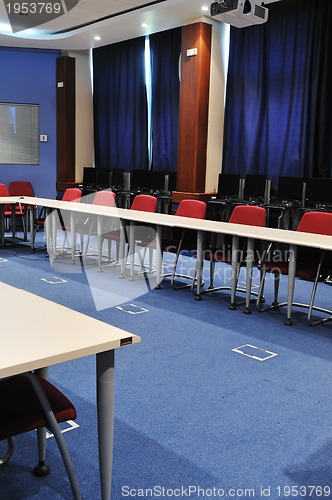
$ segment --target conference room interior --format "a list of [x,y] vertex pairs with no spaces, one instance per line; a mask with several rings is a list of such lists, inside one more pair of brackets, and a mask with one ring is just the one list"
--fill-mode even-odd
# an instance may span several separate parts
[[[188,249],[180,256],[177,271],[190,279],[177,278],[174,288],[169,277],[173,270],[175,252],[163,252],[163,281],[156,287],[156,234],[147,242],[142,273],[143,248],[136,244],[134,281],[130,279],[129,257],[121,280],[116,245],[120,234],[116,230],[109,257],[106,237],[103,243],[102,267],[98,267],[98,237],[91,233],[85,259],[78,239],[74,262],[71,258],[71,229],[58,226],[56,259],[49,255],[44,224],[34,228],[27,216],[27,242],[21,218],[15,217],[15,239],[11,217],[1,220],[5,240],[0,252],[1,280],[140,336],[141,343],[115,354],[117,363],[112,498],[131,496],[156,497],[163,486],[166,498],[186,493],[192,484],[192,498],[211,498],[213,488],[239,499],[245,496],[279,498],[300,495],[309,498],[328,497],[331,467],[330,408],[328,377],[330,369],[331,321],[312,326],[307,320],[307,307],[292,307],[292,326],[285,326],[285,307],[262,312],[273,301],[274,281],[270,275],[265,278],[264,303],[256,304],[261,276],[261,262],[254,263],[250,314],[243,314],[246,273],[245,256],[239,271],[236,310],[230,310],[230,262],[216,262],[213,291],[209,291],[211,261],[204,257],[202,294],[195,297],[197,234],[192,231]],[[116,196],[116,208],[129,209],[138,194],[157,197],[156,213],[174,216],[183,198],[206,203],[206,220],[227,223],[237,206],[262,207],[266,212],[266,227],[295,233],[305,213],[332,213],[331,145],[328,100],[329,76],[323,63],[330,50],[327,32],[331,11],[328,1],[284,0],[269,4],[269,22],[240,30],[210,19],[150,35],[156,67],[161,71],[164,52],[166,73],[172,73],[172,82],[164,76],[161,98],[176,111],[159,119],[151,112],[156,135],[150,144],[146,120],[139,121],[140,137],[133,135],[124,141],[114,133],[114,118],[101,103],[106,97],[104,86],[111,76],[101,71],[101,61],[142,53],[145,37],[105,47],[76,51],[45,48],[0,47],[0,59],[3,69],[1,102],[39,104],[39,132],[48,138],[39,144],[39,165],[0,164],[0,185],[23,180],[31,183],[36,198],[61,199],[67,189],[79,188],[82,204],[92,204],[97,191],[111,190]],[[77,424],[65,434],[83,498],[100,499],[93,370],[95,361],[93,356],[50,367],[49,378],[73,401],[78,411]],[[46,478],[34,478],[30,472],[36,458],[35,436],[17,436],[14,456],[0,471],[0,498],[71,498],[68,482],[56,445],[47,438],[47,457],[53,472]],[[330,311],[330,252],[326,251],[324,272],[319,276],[315,304]],[[206,60],[207,54],[200,44],[209,45],[208,63],[193,57],[182,57],[182,82],[174,72],[179,54],[196,44]],[[308,305],[314,279],[295,278],[295,302]],[[216,241],[216,234],[204,233],[203,254],[206,258]],[[73,94],[59,95],[59,78],[67,78]],[[280,276],[280,302],[287,302],[287,277]],[[309,263],[316,266],[322,253],[307,246]],[[172,120],[172,132],[168,136],[161,119]],[[257,255],[264,258],[267,246],[257,242]],[[305,38],[317,51],[305,50],[299,42]],[[163,239],[181,234],[163,227]],[[35,219],[44,218],[41,205],[34,213]],[[126,67],[132,80],[141,73]],[[315,35],[315,21],[320,27],[321,41]],[[13,325],[20,304],[13,304]],[[129,108],[119,106],[129,122]],[[167,86],[172,87],[173,96],[165,94]],[[151,249],[153,262],[147,265]],[[74,66],[77,78],[71,80]],[[31,237],[36,239],[31,252]]]

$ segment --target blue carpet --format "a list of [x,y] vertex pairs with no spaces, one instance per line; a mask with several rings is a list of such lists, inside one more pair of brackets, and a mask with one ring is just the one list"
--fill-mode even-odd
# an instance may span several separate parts
[[[302,486],[301,498],[326,498],[332,496],[327,489],[320,492],[319,487],[330,486],[332,467],[332,387],[328,382],[332,373],[332,322],[314,328],[307,326],[304,311],[294,311],[292,327],[284,327],[285,309],[260,313],[252,305],[252,315],[243,315],[241,306],[235,311],[228,311],[229,292],[225,291],[204,295],[201,302],[195,301],[189,289],[173,291],[165,279],[160,290],[154,290],[152,281],[137,279],[135,283],[119,279],[117,266],[105,267],[101,274],[91,264],[82,270],[79,263],[74,266],[65,260],[56,270],[41,251],[30,255],[29,247],[1,250],[0,272],[1,280],[33,292],[140,335],[143,342],[116,352],[115,438],[112,498],[181,498],[208,499],[225,497],[238,498],[290,498],[288,487]],[[50,377],[73,401],[77,408],[79,428],[65,434],[84,499],[99,500],[95,391],[95,358],[89,357],[50,368]],[[8,465],[0,471],[0,499],[70,499],[71,495],[60,457],[53,439],[48,439],[48,459],[53,473],[46,479],[35,479],[28,470],[36,459],[34,435],[16,437],[16,452]],[[266,361],[257,361],[232,350],[248,343],[278,355]],[[129,314],[117,308],[114,297],[120,292],[119,304],[130,303],[149,311],[138,314]],[[296,285],[296,300],[307,301],[311,284],[298,281]],[[331,286],[320,283],[317,301],[329,306]],[[272,299],[272,283],[267,281],[266,302]],[[184,259],[184,268],[192,267],[192,261]],[[285,297],[287,279],[280,290]],[[19,313],[19,304],[15,304],[14,315]],[[207,267],[203,278],[208,281]]]

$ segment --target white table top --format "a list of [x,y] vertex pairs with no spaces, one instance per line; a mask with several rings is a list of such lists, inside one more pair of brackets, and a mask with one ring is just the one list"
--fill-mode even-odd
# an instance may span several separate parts
[[129,343],[136,343],[140,341],[140,337],[60,305],[21,289],[0,282],[1,309],[0,360],[0,378],[40,368],[86,356],[118,348]]
[[214,221],[205,219],[203,220],[193,218],[157,213],[151,213],[113,207],[115,208],[77,202],[66,202],[59,200],[53,200],[41,198],[23,197],[12,197],[10,198],[0,198],[0,203],[11,203],[18,201],[24,204],[31,204],[53,208],[66,210],[70,207],[70,211],[89,214],[120,218],[127,220],[171,227],[187,228],[207,232],[235,235],[274,242],[306,246],[328,250],[332,250],[332,236],[319,235],[310,233],[304,233],[290,230],[234,224],[227,222]]

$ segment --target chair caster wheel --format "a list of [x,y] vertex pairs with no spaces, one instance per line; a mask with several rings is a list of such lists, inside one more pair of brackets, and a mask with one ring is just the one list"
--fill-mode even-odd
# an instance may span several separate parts
[[51,470],[49,466],[45,462],[41,462],[33,468],[33,475],[37,477],[45,477],[50,474]]
[[197,301],[201,301],[202,299],[201,295],[195,295],[195,300]]
[[157,285],[156,285],[155,289],[158,290],[162,289],[161,288],[161,285],[159,284]]
[[247,314],[251,314],[251,310],[250,309],[246,307],[243,312],[243,313],[249,315]]
[[284,323],[286,326],[290,326],[294,324],[293,323],[292,320],[287,318]]
[[234,303],[230,305],[228,309],[231,310],[236,310],[236,304]]

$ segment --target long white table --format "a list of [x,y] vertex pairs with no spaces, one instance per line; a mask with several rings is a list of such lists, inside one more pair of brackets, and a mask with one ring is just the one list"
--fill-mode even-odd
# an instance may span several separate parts
[[[162,282],[162,231],[164,227],[175,227],[185,229],[192,229],[197,231],[197,279],[196,298],[201,300],[201,273],[203,265],[203,250],[204,234],[209,233],[233,235],[233,249],[234,255],[238,252],[239,238],[243,237],[248,238],[246,289],[246,311],[249,312],[249,307],[253,261],[253,252],[254,240],[260,240],[268,242],[276,242],[289,245],[290,249],[287,317],[290,321],[294,290],[294,283],[296,267],[296,250],[298,245],[327,250],[332,250],[332,236],[321,235],[274,228],[250,226],[209,220],[202,220],[165,214],[134,211],[127,209],[108,207],[84,203],[66,202],[41,198],[21,197],[18,201],[23,204],[45,206],[50,214],[54,211],[61,210],[70,211],[72,215],[79,213],[97,216],[97,220],[99,227],[103,217],[108,217],[118,219],[123,222],[149,224],[156,225],[156,263],[157,285]],[[232,275],[231,304],[235,303],[236,285],[236,259],[232,258]],[[18,198],[9,198],[4,201],[0,197],[0,203],[14,203]],[[120,254],[121,268],[121,274],[124,274],[124,256]],[[120,236],[123,242],[125,231],[121,230]],[[101,250],[99,242],[99,258],[101,258]],[[47,228],[50,235],[52,228]],[[120,250],[125,246],[120,244]],[[73,217],[73,228],[75,226]],[[48,219],[52,222],[52,217]]]
[[11,311],[14,304],[19,304],[20,314],[15,316],[15,322],[11,314],[2,314],[0,361],[0,378],[11,376],[33,370],[38,370],[56,364],[90,355],[96,354],[97,372],[97,396],[98,430],[101,495],[102,500],[109,500],[111,493],[114,414],[114,353],[115,349],[139,342],[140,337],[70,309],[28,292],[0,282],[1,307],[6,311]]

